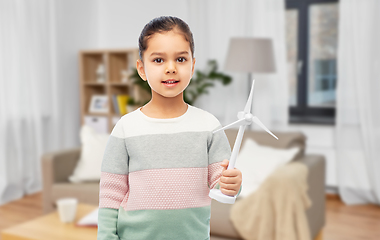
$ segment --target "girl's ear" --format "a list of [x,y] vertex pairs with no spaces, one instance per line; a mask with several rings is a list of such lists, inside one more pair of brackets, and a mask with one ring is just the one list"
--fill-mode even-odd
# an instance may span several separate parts
[[197,59],[193,58],[192,68],[192,72],[191,77],[193,76],[195,68],[195,64],[196,60]]
[[143,80],[145,81],[147,80],[144,68],[143,62],[139,59],[138,59],[136,63],[136,66],[138,73]]

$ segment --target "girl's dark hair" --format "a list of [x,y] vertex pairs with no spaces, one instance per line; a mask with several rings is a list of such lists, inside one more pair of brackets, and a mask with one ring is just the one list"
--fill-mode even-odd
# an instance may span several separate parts
[[147,41],[152,35],[156,33],[167,32],[172,30],[176,27],[184,35],[185,39],[189,42],[192,55],[194,58],[194,42],[192,33],[188,25],[184,21],[179,18],[171,16],[162,16],[152,19],[150,22],[146,24],[141,33],[139,39],[139,55],[141,60],[143,60],[143,54],[147,48]]

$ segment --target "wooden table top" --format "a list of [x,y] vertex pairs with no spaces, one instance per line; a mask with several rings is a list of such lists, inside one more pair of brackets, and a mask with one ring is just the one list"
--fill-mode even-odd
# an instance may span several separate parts
[[62,223],[59,218],[58,212],[56,211],[54,212],[35,219],[9,228],[2,231],[1,234],[2,240],[73,240],[80,240],[87,239],[85,240],[97,239],[97,227],[79,227],[74,224],[89,213],[97,208],[97,206],[84,204],[78,204],[76,217],[74,223]]

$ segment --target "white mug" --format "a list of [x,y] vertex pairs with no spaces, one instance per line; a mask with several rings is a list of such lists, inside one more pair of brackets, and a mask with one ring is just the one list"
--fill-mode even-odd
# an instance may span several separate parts
[[59,215],[61,222],[66,223],[68,223],[73,222],[76,216],[76,213],[78,201],[76,198],[60,198],[62,199],[58,199],[56,203],[57,205]]

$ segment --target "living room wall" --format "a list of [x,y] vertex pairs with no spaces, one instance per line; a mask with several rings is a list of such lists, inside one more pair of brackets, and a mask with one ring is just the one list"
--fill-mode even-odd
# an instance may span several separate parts
[[186,21],[187,21],[188,12],[187,1],[164,0],[160,1],[155,1],[143,0],[138,2],[121,0],[108,1],[104,0],[98,0],[99,18],[98,17],[99,38],[99,47],[104,48],[121,48],[138,47],[138,37],[145,24],[155,17],[165,15],[171,15],[179,17]]
[[60,85],[60,91],[56,94],[61,94],[60,100],[62,98],[60,109],[63,113],[63,119],[61,119],[62,126],[65,130],[61,140],[64,148],[79,146],[80,113],[79,106],[79,67],[78,54],[80,50],[85,49],[98,48],[98,6],[96,1],[86,0],[77,1],[75,0],[59,0],[54,2],[51,12],[55,20],[52,40],[55,45],[55,62],[56,69],[55,73]]

